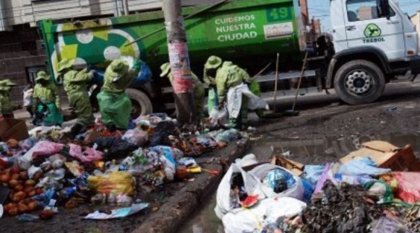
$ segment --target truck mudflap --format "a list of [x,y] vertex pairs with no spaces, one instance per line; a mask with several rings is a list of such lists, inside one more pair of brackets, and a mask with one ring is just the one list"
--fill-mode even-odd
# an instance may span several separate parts
[[420,56],[416,56],[412,58],[409,63],[410,69],[412,74],[420,74]]

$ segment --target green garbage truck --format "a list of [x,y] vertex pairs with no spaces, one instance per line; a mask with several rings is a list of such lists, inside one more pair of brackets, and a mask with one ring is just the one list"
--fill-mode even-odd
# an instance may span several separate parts
[[[310,33],[303,24],[298,0],[229,0],[215,5],[200,5],[183,8],[192,70],[197,74],[202,74],[203,64],[209,55],[216,55],[226,60],[230,60],[246,69],[252,76],[271,62],[271,69],[257,77],[265,91],[273,91],[273,81],[278,78],[280,94],[287,94],[295,89],[294,80],[300,77],[300,72],[292,72],[300,68],[304,54],[308,53],[307,68],[304,77],[305,90],[318,90],[333,88],[342,100],[350,104],[359,104],[372,102],[380,97],[386,83],[392,80],[395,76],[408,73],[415,74],[419,72],[418,35],[412,23],[393,0],[331,0],[332,35],[322,35],[314,40],[308,40]],[[53,77],[57,76],[57,64],[63,59],[75,59],[77,64],[84,65],[100,70],[105,68],[109,62],[121,56],[131,56],[146,62],[151,69],[154,78],[149,82],[133,85],[127,91],[140,112],[163,111],[173,107],[169,82],[159,77],[160,65],[168,61],[168,55],[162,10],[158,10],[111,18],[101,18],[83,21],[59,22],[44,20],[38,23],[45,45],[48,68]],[[274,75],[274,69],[278,53],[281,75]]]

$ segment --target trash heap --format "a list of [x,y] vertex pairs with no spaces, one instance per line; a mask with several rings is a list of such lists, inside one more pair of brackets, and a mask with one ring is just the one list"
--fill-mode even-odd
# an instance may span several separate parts
[[[32,221],[36,219],[48,219],[58,212],[58,208],[65,208],[72,209],[84,204],[104,205],[113,209],[104,212],[98,211],[86,215],[84,219],[107,219],[124,217],[138,212],[150,206],[140,193],[141,190],[160,190],[167,184],[176,180],[182,180],[189,174],[204,171],[196,162],[194,157],[224,146],[241,138],[242,134],[235,130],[223,130],[205,133],[200,133],[195,129],[182,130],[176,126],[176,122],[164,114],[152,114],[147,116],[141,116],[133,122],[129,130],[124,132],[118,131],[110,132],[98,119],[93,128],[71,140],[68,136],[70,130],[57,127],[38,127],[31,130],[17,134],[20,141],[0,136],[0,216],[17,216],[20,221]],[[213,171],[207,171],[210,175]]]
[[338,161],[321,165],[304,165],[281,156],[273,156],[271,163],[261,163],[257,161],[255,156],[251,154],[235,161],[224,176],[217,190],[215,213],[223,222],[225,233],[247,232],[260,233],[356,233],[372,232],[377,233],[400,232],[409,233],[420,232],[420,167],[420,163],[414,155],[411,147],[398,148],[386,142],[378,141],[363,143],[362,148],[349,154]]

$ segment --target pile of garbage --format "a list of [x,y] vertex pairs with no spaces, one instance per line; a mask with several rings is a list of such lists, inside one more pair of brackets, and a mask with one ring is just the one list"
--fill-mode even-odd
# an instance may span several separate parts
[[[100,219],[121,218],[138,212],[149,207],[149,203],[139,194],[140,190],[161,190],[166,184],[175,180],[184,180],[188,174],[204,171],[197,163],[194,158],[212,150],[223,147],[239,139],[244,136],[237,130],[221,130],[204,133],[196,130],[181,130],[176,125],[176,121],[163,114],[152,114],[135,119],[129,130],[124,132],[118,131],[110,131],[98,120],[93,128],[82,134],[77,135],[76,139],[69,139],[69,128],[51,127],[38,127],[24,133],[19,134],[20,141],[11,138],[5,139],[0,136],[0,215],[15,216],[22,221],[31,221],[35,219],[48,219],[58,212],[59,207],[71,209],[86,203],[110,206],[114,208],[110,211],[102,212],[98,211],[88,214],[83,218],[90,219]],[[207,173],[214,174],[213,170]]]
[[215,213],[223,222],[225,233],[247,232],[260,233],[323,233],[372,232],[376,233],[399,232],[409,233],[420,232],[420,163],[414,155],[411,147],[398,148],[386,142],[378,141],[371,141],[363,144],[361,149],[353,152],[336,162],[319,165],[304,165],[281,156],[273,156],[273,160],[269,163],[260,163],[253,154],[248,155],[241,159],[237,159],[231,166],[223,178],[217,190]]

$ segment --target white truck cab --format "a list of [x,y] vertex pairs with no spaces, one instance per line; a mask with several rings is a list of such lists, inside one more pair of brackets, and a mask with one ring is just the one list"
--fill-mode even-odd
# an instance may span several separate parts
[[384,89],[385,84],[397,75],[404,74],[409,71],[413,74],[420,73],[420,59],[418,55],[418,37],[415,27],[408,17],[393,0],[330,0],[330,7],[333,41],[336,53],[330,62],[328,69],[327,84],[334,88],[342,100],[350,104],[356,104],[372,102],[380,97]]

